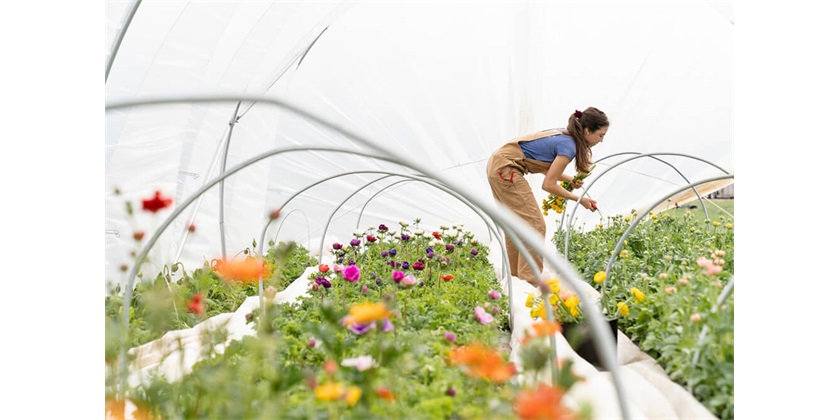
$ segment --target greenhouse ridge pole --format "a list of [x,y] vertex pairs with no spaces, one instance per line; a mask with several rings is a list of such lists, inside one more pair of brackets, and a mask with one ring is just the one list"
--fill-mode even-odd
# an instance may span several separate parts
[[[224,180],[223,178],[219,185],[219,192],[220,196],[219,205],[219,219],[221,242],[221,251],[223,259],[227,257],[224,220],[225,191]],[[229,152],[230,144],[233,130],[240,117],[237,116],[241,104],[241,100],[237,104],[233,115],[230,120],[228,134],[224,146],[224,150],[220,170],[220,174],[225,173],[227,159]]]
[[[448,185],[441,175],[424,163],[410,157],[400,157],[380,144],[355,133],[341,126],[281,100],[263,96],[238,94],[234,95],[186,95],[140,99],[129,99],[113,102],[106,106],[106,112],[134,106],[145,106],[189,102],[255,101],[270,104],[280,109],[289,111],[310,121],[326,127],[374,151],[377,156],[415,170],[444,185]],[[478,204],[490,218],[499,223],[506,234],[520,237],[526,245],[542,255],[546,262],[555,268],[561,276],[574,280],[580,279],[580,275],[568,261],[560,256],[556,251],[545,246],[545,237],[540,237],[528,225],[509,209],[498,206],[469,189],[452,185],[451,189],[466,199]],[[589,305],[584,305],[582,309],[586,316],[591,319],[598,356],[606,361],[606,367],[612,376],[618,404],[623,418],[630,418],[622,376],[619,372],[617,361],[609,356],[617,351],[617,344],[611,338],[610,328],[604,315]],[[275,149],[245,161],[221,177],[221,179],[240,170],[248,165],[280,152]],[[576,294],[584,295],[584,289],[573,280],[569,284]],[[137,272],[137,262],[130,273],[129,281],[132,285]],[[191,196],[192,200],[210,187],[204,187]],[[146,244],[140,256],[144,259],[150,245]],[[121,367],[125,367],[125,350],[121,354]],[[153,243],[160,235],[160,228],[152,238],[149,243]],[[130,303],[130,287],[126,291],[127,307]],[[125,310],[125,320],[128,320],[128,306]],[[172,215],[166,223],[171,223]],[[556,353],[551,360],[556,361]],[[544,281],[540,279],[540,284],[545,285]]]

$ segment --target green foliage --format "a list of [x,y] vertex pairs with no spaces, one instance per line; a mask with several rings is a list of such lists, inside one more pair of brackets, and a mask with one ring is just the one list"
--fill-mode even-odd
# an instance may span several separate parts
[[[697,219],[696,212],[677,209],[657,215],[649,215],[619,242],[638,214],[608,217],[607,223],[587,232],[578,229],[570,232],[568,259],[597,290],[606,290],[604,307],[613,314],[620,302],[627,305],[630,313],[619,318],[619,328],[644,351],[655,359],[675,382],[680,383],[713,413],[723,419],[734,418],[734,292],[718,307],[717,302],[722,291],[734,271],[734,228],[732,219],[722,216],[715,220]],[[607,280],[602,286],[592,282],[595,273],[606,270],[614,252],[618,252],[609,268]],[[554,240],[560,253],[564,253],[566,233],[562,228],[555,231]],[[636,289],[644,296],[640,301],[632,290]],[[708,272],[706,265],[714,266]]]

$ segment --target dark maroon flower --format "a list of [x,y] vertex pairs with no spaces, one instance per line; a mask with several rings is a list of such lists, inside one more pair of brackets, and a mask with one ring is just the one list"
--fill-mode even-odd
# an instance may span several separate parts
[[446,244],[445,247],[447,251],[454,251],[454,245],[450,244]]
[[451,387],[448,387],[446,391],[446,395],[452,397],[456,396],[457,393],[455,389]]
[[338,250],[342,249],[343,246],[339,243],[334,243],[332,246],[334,250]]
[[158,211],[171,205],[173,201],[172,198],[162,197],[160,191],[156,191],[154,196],[150,199],[146,199],[142,200],[142,206],[144,210],[154,213]]
[[383,231],[384,232],[388,231],[388,227],[386,225],[382,224],[380,224],[378,228],[379,231]]
[[377,238],[375,236],[371,235],[367,235],[366,237],[367,241],[372,243],[376,242]]
[[420,261],[416,262],[412,265],[412,266],[414,270],[420,271],[424,269],[425,267],[425,265]]

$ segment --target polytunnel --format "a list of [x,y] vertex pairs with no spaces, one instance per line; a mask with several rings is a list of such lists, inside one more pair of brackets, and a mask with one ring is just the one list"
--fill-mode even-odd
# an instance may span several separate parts
[[[170,281],[221,260],[243,258],[282,242],[300,244],[318,260],[274,300],[287,303],[306,293],[321,263],[337,264],[334,245],[378,233],[380,224],[428,234],[456,226],[483,247],[506,305],[510,359],[526,354],[522,329],[536,322],[525,309],[525,295],[548,293],[510,275],[501,234],[539,250],[546,262],[542,280],[556,278],[585,301],[597,301],[600,290],[589,285],[568,254],[568,234],[584,235],[618,217],[651,208],[651,214],[694,201],[734,182],[732,2],[263,2],[142,1],[106,2],[105,107],[105,296],[122,291],[121,323],[133,316],[131,289],[162,274]],[[484,173],[489,155],[504,143],[520,135],[565,126],[571,113],[592,106],[602,109],[610,119],[609,133],[592,152],[597,165],[585,194],[598,199],[598,212],[584,211],[571,202],[565,215],[546,214],[547,236],[541,237],[494,200]],[[610,344],[608,325],[592,304],[580,307],[592,319],[599,355],[619,353],[600,370],[579,358],[560,333],[551,336],[551,361],[573,357],[586,384],[575,384],[560,405],[577,412],[588,409],[595,418],[723,418],[732,416],[708,409],[669,377],[623,333]],[[179,381],[211,355],[188,345],[191,335],[209,325],[226,325],[230,339],[257,334],[243,316],[266,311],[262,276],[256,296],[209,323],[169,333],[170,342],[119,348],[118,380],[107,381],[109,402],[126,400],[127,387],[138,387],[155,368],[171,381]],[[419,417],[453,416],[457,395],[446,388],[448,401],[432,404],[397,402]],[[323,408],[331,416],[359,416],[354,403]],[[715,295],[713,316],[718,317],[733,293],[734,277],[722,298]],[[540,174],[528,178],[537,200],[545,198]],[[520,405],[493,400],[487,405],[509,404],[511,417],[527,418]],[[164,198],[160,211],[144,212],[140,202]],[[553,363],[546,380],[555,382],[568,371]],[[369,409],[369,390],[361,385],[361,405]],[[224,353],[232,340],[225,340],[209,353]],[[129,356],[145,361],[129,373]],[[130,413],[122,404],[108,415]],[[715,334],[706,328],[700,342]]]

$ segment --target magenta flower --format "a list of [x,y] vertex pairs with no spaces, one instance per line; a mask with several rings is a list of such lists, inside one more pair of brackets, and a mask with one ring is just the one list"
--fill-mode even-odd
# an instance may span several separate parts
[[351,240],[350,243],[351,246],[355,247],[359,246],[361,242],[359,239],[355,238]]
[[343,275],[345,280],[352,282],[357,282],[360,277],[360,272],[359,268],[353,265],[346,267],[343,271]]
[[368,291],[369,290],[367,285],[363,285],[362,289],[361,290],[362,293],[367,293]]
[[366,237],[367,241],[372,243],[375,242],[376,242],[377,238],[375,236],[371,235],[367,235]]
[[358,335],[364,334],[370,330],[373,325],[375,325],[375,322],[371,322],[369,323],[359,323],[348,325],[347,328],[352,332]]
[[494,290],[490,290],[488,294],[489,297],[494,300],[499,298],[501,295],[499,292]]
[[454,245],[450,244],[446,244],[445,247],[446,250],[450,252],[453,251],[454,251]]
[[479,252],[475,249],[471,249],[470,252],[473,256],[476,256],[478,253]]
[[494,317],[486,312],[484,308],[480,306],[476,306],[474,310],[475,316],[479,323],[485,325],[493,321]]
[[405,273],[401,271],[393,270],[392,271],[392,276],[395,283],[399,283],[404,279],[405,275]]
[[444,338],[448,341],[455,343],[457,338],[455,334],[451,332],[448,331],[444,333]]
[[381,328],[383,332],[388,332],[393,330],[394,326],[392,322],[391,322],[389,318],[385,318],[381,320]]
[[332,246],[334,250],[340,250],[343,246],[339,243],[334,243]]
[[383,224],[380,224],[378,228],[379,231],[387,231],[389,230],[387,226]]

